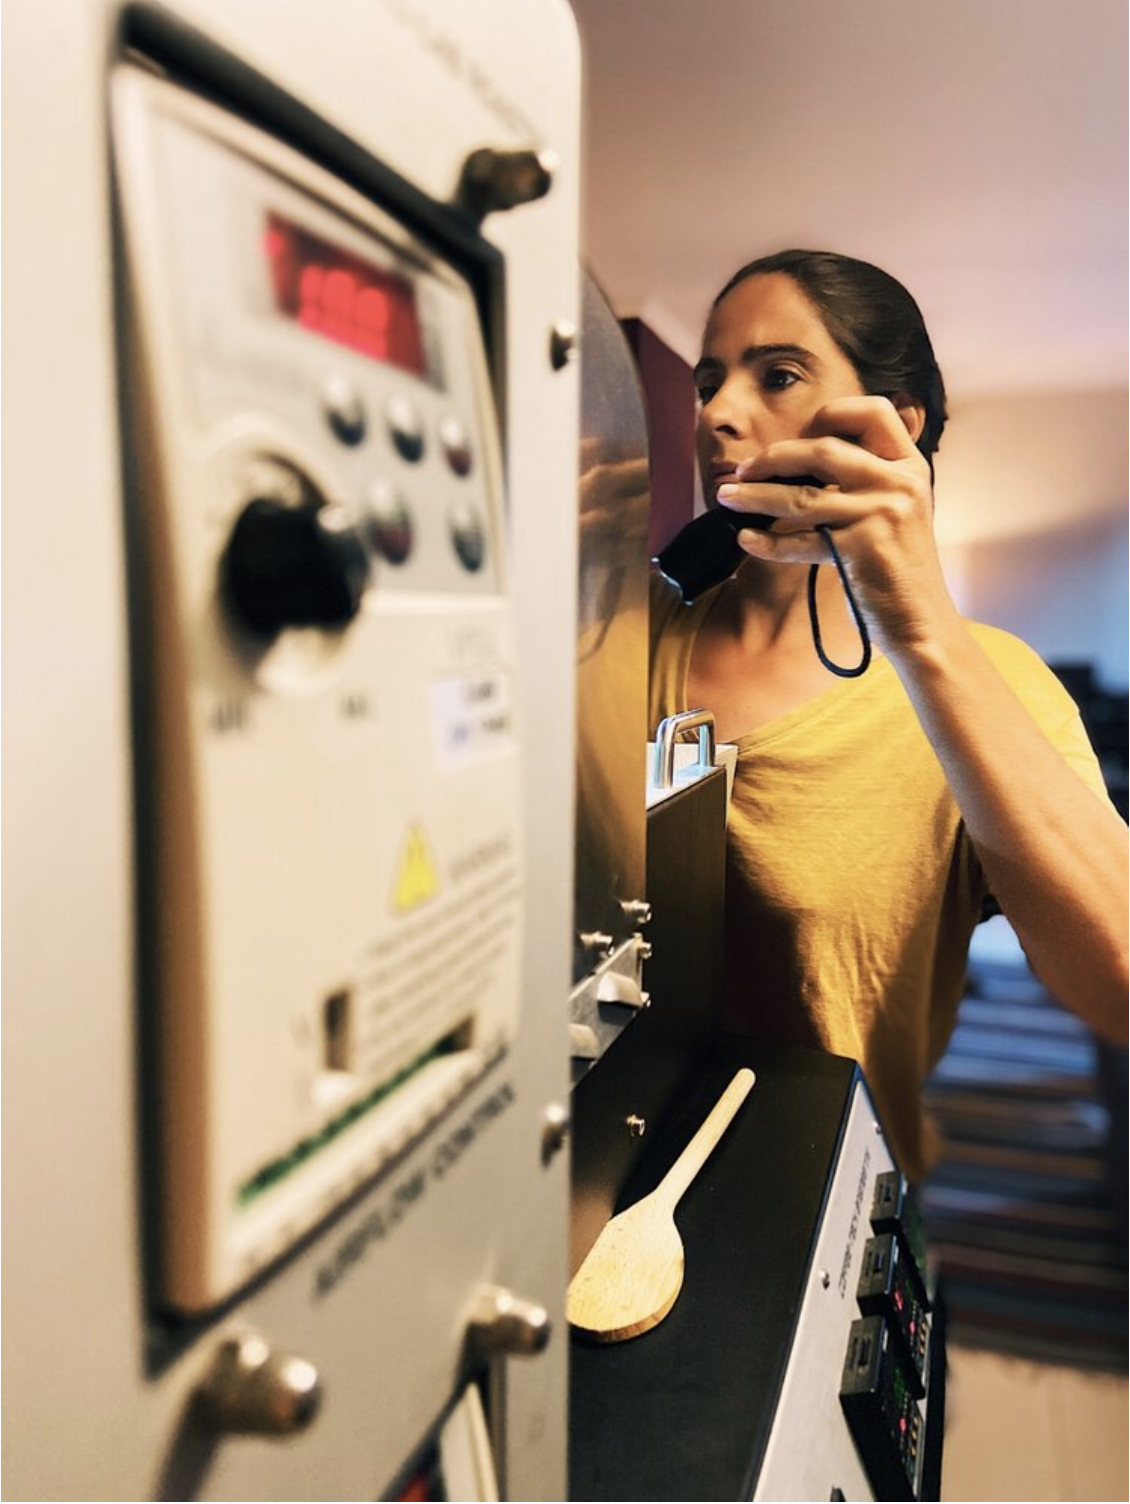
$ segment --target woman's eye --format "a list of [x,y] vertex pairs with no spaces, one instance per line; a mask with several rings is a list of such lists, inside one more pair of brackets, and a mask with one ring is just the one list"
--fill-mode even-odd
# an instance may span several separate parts
[[698,400],[703,406],[707,405],[716,393],[718,389],[717,385],[713,385],[708,383],[699,384],[697,391]]
[[800,380],[799,374],[793,370],[785,367],[772,367],[764,374],[763,383],[766,389],[772,391],[779,391],[787,389]]

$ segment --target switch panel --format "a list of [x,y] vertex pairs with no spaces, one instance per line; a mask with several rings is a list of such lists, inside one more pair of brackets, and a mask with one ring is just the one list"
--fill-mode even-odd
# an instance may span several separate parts
[[912,1500],[917,1498],[922,1456],[922,1418],[903,1365],[893,1345],[890,1326],[885,1317],[874,1315],[858,1319],[851,1326],[840,1391],[842,1409],[878,1500]]
[[918,1297],[916,1280],[909,1274],[906,1257],[897,1238],[889,1233],[872,1237],[865,1246],[857,1296],[860,1311],[865,1315],[881,1315],[886,1318],[904,1364],[912,1391],[918,1399],[925,1395],[926,1366],[929,1338],[929,1320]]
[[903,1174],[896,1169],[877,1177],[871,1211],[871,1226],[876,1233],[891,1233],[899,1240],[906,1258],[907,1265],[917,1286],[918,1296],[927,1311],[931,1304],[928,1273],[926,1236],[915,1195]]

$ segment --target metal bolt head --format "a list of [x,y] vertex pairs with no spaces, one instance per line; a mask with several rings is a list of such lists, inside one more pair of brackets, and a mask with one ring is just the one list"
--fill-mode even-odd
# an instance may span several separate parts
[[612,935],[602,931],[582,932],[579,937],[580,944],[590,958],[599,960],[607,958],[611,953],[615,945],[615,940]]
[[579,345],[579,337],[576,325],[566,320],[558,320],[552,327],[550,333],[550,362],[554,371],[560,371],[577,356]]
[[546,1108],[541,1144],[541,1156],[543,1165],[547,1165],[564,1147],[568,1139],[570,1124],[570,1116],[568,1110],[560,1104],[555,1103]]
[[548,149],[511,150],[480,148],[471,152],[464,163],[456,195],[457,204],[478,221],[489,213],[509,210],[545,196],[551,188],[560,161],[555,153]]
[[639,1138],[643,1137],[646,1131],[646,1120],[642,1117],[633,1113],[627,1117],[625,1121],[629,1132],[629,1136],[633,1138]]
[[306,1429],[316,1416],[321,1405],[322,1385],[317,1369],[307,1361],[290,1355],[274,1353],[262,1338],[252,1333],[226,1339],[218,1349],[211,1369],[197,1391],[197,1401],[204,1418],[218,1430],[229,1433],[282,1437],[296,1434]]
[[468,1315],[467,1338],[477,1357],[488,1358],[495,1355],[516,1356],[533,1356],[544,1350],[551,1336],[552,1326],[548,1313],[540,1304],[516,1296],[510,1291],[500,1286],[483,1286],[476,1292]]

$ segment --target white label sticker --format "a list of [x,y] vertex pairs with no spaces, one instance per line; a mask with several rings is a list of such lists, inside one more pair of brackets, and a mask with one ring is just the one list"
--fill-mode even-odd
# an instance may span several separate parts
[[512,750],[514,739],[508,682],[503,670],[486,670],[479,674],[437,681],[432,687],[432,709],[435,755],[440,766],[446,768],[460,767]]

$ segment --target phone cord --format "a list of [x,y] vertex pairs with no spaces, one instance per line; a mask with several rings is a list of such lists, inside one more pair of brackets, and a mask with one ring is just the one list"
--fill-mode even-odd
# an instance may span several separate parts
[[862,650],[859,663],[854,666],[839,665],[830,660],[823,647],[817,610],[816,587],[819,564],[811,565],[808,580],[808,605],[814,646],[819,659],[823,666],[835,675],[846,678],[858,677],[865,673],[871,661],[871,646],[867,626],[856,601],[840,554],[833,540],[831,528],[827,525],[818,525],[815,530],[824,537],[841,581],[850,610],[860,635]]

